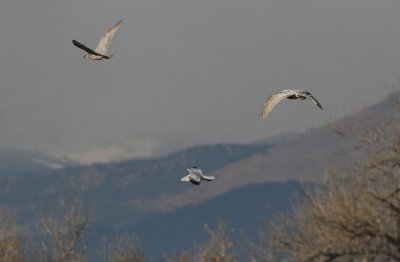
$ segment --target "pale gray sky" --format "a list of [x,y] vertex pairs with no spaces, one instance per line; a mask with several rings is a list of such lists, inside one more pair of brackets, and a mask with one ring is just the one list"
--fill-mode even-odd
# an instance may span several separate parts
[[[378,101],[386,95],[384,85],[396,81],[400,71],[400,0],[135,0],[77,0],[65,1],[43,0],[6,0],[0,2],[0,80],[0,149],[13,148],[36,150],[60,156],[65,155],[84,162],[104,161],[127,157],[144,156],[166,152],[196,144],[222,142],[250,142],[266,137],[323,125],[328,121],[358,108]],[[262,104],[268,95],[286,88],[308,89],[323,103],[325,110],[320,112],[312,103],[284,102],[276,107],[264,123],[259,124],[257,120]],[[88,61],[82,58],[83,52],[72,45],[71,40],[75,39],[94,48],[103,32],[122,17],[125,21],[111,43],[109,52],[116,56],[107,61]]]

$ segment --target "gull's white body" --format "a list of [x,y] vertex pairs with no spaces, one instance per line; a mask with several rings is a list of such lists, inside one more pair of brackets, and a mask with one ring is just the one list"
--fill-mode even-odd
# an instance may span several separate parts
[[181,178],[180,181],[185,182],[190,182],[196,185],[199,185],[201,181],[205,180],[206,181],[211,181],[215,179],[215,177],[213,176],[204,176],[202,170],[196,167],[191,167],[193,168],[187,168],[187,170],[189,173],[189,174]]
[[286,98],[289,99],[297,99],[302,100],[311,99],[315,104],[317,106],[322,110],[322,107],[320,103],[314,98],[310,92],[304,90],[294,89],[287,89],[272,95],[268,97],[266,101],[264,102],[262,110],[259,116],[259,121],[263,121],[275,106],[282,100]]
[[113,56],[111,55],[106,55],[107,50],[112,39],[116,31],[118,30],[122,23],[122,19],[121,19],[103,34],[95,50],[93,50],[87,47],[81,43],[75,40],[72,41],[75,46],[87,52],[87,54],[83,57],[91,60],[98,60],[109,59]]

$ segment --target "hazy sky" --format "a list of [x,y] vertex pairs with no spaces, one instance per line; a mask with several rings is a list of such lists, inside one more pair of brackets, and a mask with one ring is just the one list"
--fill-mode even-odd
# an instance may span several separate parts
[[[126,157],[145,156],[166,152],[196,144],[222,142],[250,142],[270,136],[323,125],[328,121],[366,105],[377,102],[386,95],[385,85],[396,81],[400,74],[400,1],[396,0],[129,0],[2,0],[0,4],[0,93],[0,149],[16,148],[42,151],[59,156],[68,156],[83,162],[104,161]],[[322,112],[310,102],[305,103],[285,101],[273,110],[266,122],[259,124],[257,120],[262,104],[268,95],[286,88],[306,89],[312,92],[325,108]],[[89,61],[82,58],[83,52],[72,45],[71,40],[75,39],[95,49],[102,32],[122,17],[125,21],[111,43],[109,52],[115,57],[107,61]]]

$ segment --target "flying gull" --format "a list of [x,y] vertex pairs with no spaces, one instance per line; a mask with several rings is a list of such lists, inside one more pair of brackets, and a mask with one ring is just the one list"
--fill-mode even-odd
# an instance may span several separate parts
[[282,100],[286,98],[289,99],[298,99],[302,100],[311,99],[315,104],[317,106],[322,110],[323,109],[320,103],[314,98],[310,92],[304,90],[292,89],[287,89],[272,95],[268,97],[264,104],[261,112],[259,116],[259,120],[260,122],[264,120],[274,107]]
[[180,181],[185,182],[190,182],[194,184],[195,185],[199,185],[202,180],[211,181],[215,179],[215,177],[213,176],[204,176],[202,170],[197,167],[193,167],[191,168],[187,168],[187,170],[189,173],[189,174],[181,178]]
[[81,43],[75,40],[72,40],[72,43],[77,47],[87,52],[87,54],[85,54],[83,58],[86,58],[92,60],[98,60],[109,59],[114,55],[106,55],[106,52],[112,39],[114,34],[118,30],[122,23],[122,19],[119,21],[104,33],[99,42],[95,50],[93,50],[89,48]]

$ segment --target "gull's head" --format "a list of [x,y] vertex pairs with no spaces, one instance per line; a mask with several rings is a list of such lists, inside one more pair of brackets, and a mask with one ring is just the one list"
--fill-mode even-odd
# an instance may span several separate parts
[[185,176],[181,178],[180,181],[183,182],[189,182],[190,180],[188,176]]
[[88,59],[88,54],[86,54],[82,57],[86,59],[87,57]]

